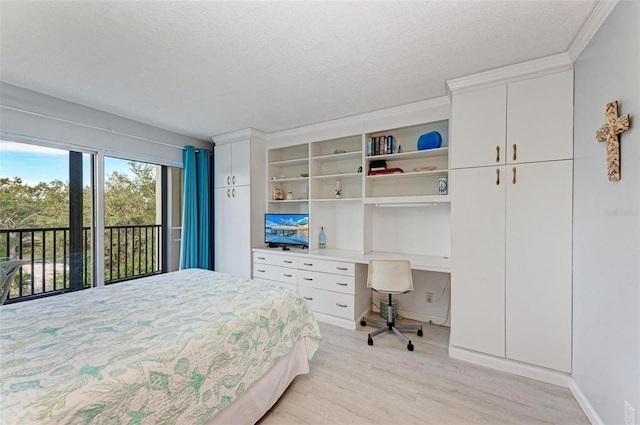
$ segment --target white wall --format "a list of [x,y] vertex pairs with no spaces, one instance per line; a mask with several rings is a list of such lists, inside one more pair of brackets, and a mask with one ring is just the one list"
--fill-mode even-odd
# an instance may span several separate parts
[[[157,164],[182,167],[182,150],[185,145],[212,149],[211,142],[202,141],[101,111],[5,83],[0,83],[0,130],[11,135],[25,135],[29,139],[42,139],[46,141],[85,147],[110,156],[136,160],[144,160]],[[112,132],[100,130],[98,128],[114,130]]]
[[[636,408],[636,424],[640,423],[640,152],[640,24],[640,2],[620,1],[575,63],[574,199],[573,316],[573,379],[601,420],[607,424],[624,424],[623,399],[629,402]],[[608,182],[605,144],[596,142],[595,132],[604,122],[605,105],[612,100],[619,100],[619,113],[631,115],[632,128],[621,136],[621,181]]]

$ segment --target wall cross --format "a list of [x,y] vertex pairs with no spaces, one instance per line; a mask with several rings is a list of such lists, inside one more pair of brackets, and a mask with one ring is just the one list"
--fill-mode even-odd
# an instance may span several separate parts
[[617,101],[612,101],[607,104],[605,112],[606,123],[596,131],[596,139],[600,142],[607,141],[607,151],[608,177],[610,181],[616,181],[620,180],[620,158],[619,135],[630,127],[630,122],[629,115],[618,116],[618,105]]

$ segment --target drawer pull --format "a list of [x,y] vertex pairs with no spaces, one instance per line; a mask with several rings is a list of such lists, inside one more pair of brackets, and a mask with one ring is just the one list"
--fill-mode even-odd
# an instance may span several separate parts
[[312,278],[303,277],[304,280],[308,281],[312,281],[314,279]]
[[348,283],[336,282],[337,285],[342,286],[348,286]]
[[312,301],[313,299],[312,297],[308,297],[304,296],[302,297],[306,300]]
[[336,306],[343,308],[347,308],[347,305],[346,304],[336,303]]
[[306,266],[313,266],[313,263],[302,263]]
[[256,257],[260,260],[266,260],[266,258],[264,257]]
[[284,263],[289,264],[291,264],[293,262],[289,260],[284,260],[283,259]]
[[264,270],[259,269],[256,271],[264,273],[266,271]]
[[290,274],[285,274],[287,273],[283,274],[285,277],[292,277],[292,275]]
[[347,271],[348,269],[347,267],[343,267],[337,266],[336,269],[338,270]]

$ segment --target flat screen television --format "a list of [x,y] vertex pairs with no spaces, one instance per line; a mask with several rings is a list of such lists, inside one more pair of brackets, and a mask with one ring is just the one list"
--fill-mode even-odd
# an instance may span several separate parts
[[308,225],[309,219],[309,214],[265,214],[265,242],[271,247],[276,247],[299,246],[308,247],[309,243],[309,229]]

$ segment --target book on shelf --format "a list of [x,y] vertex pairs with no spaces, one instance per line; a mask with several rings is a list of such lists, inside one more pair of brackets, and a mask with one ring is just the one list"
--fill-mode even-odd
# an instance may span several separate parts
[[367,156],[388,155],[393,153],[397,153],[395,138],[391,135],[386,136],[382,136],[370,137],[367,140]]
[[368,175],[370,176],[381,175],[385,175],[399,173],[403,173],[404,171],[400,168],[388,168],[386,169],[374,170],[370,170]]

